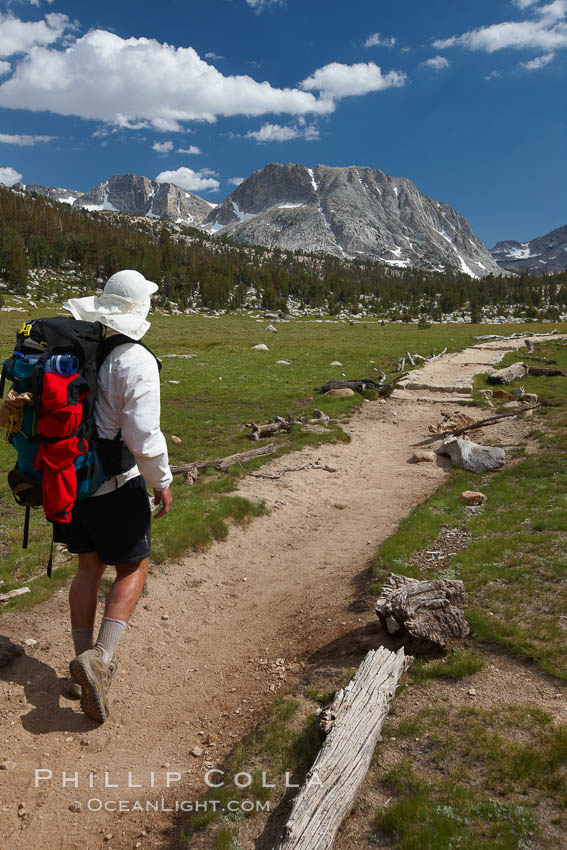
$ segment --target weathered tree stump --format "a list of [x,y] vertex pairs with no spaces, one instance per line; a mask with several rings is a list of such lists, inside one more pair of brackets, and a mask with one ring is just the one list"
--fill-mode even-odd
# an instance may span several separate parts
[[504,449],[497,447],[483,446],[466,439],[460,437],[448,436],[436,450],[437,455],[449,456],[453,465],[478,474],[501,468],[506,463],[506,454]]
[[528,373],[528,366],[523,362],[518,362],[506,368],[499,370],[488,376],[488,382],[492,384],[503,384],[507,385],[516,380],[524,378]]
[[302,787],[295,798],[290,816],[279,837],[274,850],[329,850],[344,818],[348,815],[355,800],[360,786],[369,768],[373,753],[396,690],[401,675],[411,660],[405,656],[403,648],[395,653],[383,648],[368,653],[355,676],[346,688],[339,690],[332,704],[326,711],[320,727],[325,738],[322,748]]
[[376,612],[382,624],[390,634],[401,640],[409,651],[422,654],[435,650],[444,649],[451,643],[465,638],[470,631],[462,609],[466,606],[466,596],[463,581],[439,579],[441,580],[422,581],[392,573],[384,584],[381,595],[376,604]]

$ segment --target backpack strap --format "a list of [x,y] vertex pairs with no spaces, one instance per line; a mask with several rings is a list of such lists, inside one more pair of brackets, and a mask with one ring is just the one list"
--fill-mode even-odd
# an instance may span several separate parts
[[[112,440],[95,436],[95,445],[101,459],[103,471],[107,479],[130,469],[135,463],[134,457],[123,441],[120,430]],[[159,370],[161,370],[162,364],[152,351],[140,341],[134,340],[123,334],[113,334],[100,342],[97,354],[97,372],[101,367],[104,361],[113,350],[121,345],[134,343],[146,349],[156,360]]]
[[128,343],[133,343],[139,345],[150,353],[156,361],[159,370],[161,371],[162,363],[151,350],[151,349],[142,342],[131,338],[123,334],[114,334],[103,339],[100,344],[97,355],[97,371],[100,369],[103,363],[108,356],[115,348]]
[[4,394],[6,378],[7,378],[8,360],[3,363],[0,379],[0,398],[3,398]]

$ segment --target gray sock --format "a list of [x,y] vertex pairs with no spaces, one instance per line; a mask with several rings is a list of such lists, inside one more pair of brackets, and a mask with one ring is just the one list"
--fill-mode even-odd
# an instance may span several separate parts
[[93,628],[79,628],[77,629],[72,629],[72,637],[74,646],[75,656],[79,655],[85,651],[93,648]]
[[127,624],[123,621],[106,617],[103,617],[96,643],[96,647],[101,650],[102,654],[103,663],[108,665],[112,659],[115,650],[119,640]]

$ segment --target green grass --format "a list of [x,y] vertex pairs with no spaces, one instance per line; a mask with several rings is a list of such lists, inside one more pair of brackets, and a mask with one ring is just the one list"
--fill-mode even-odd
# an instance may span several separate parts
[[[301,319],[277,324],[277,334],[265,332],[268,321],[231,314],[219,318],[156,315],[145,340],[159,356],[170,353],[197,355],[192,359],[164,358],[162,373],[162,428],[168,441],[172,466],[224,456],[253,448],[245,422],[265,422],[277,415],[308,415],[317,406],[332,418],[330,434],[308,434],[294,428],[288,436],[274,437],[279,454],[300,449],[304,446],[348,439],[339,426],[361,404],[361,398],[333,399],[314,393],[313,388],[344,373],[350,379],[376,376],[372,369],[392,371],[399,357],[409,349],[425,355],[447,346],[450,352],[469,346],[472,335],[494,329],[490,326],[434,325],[423,331],[412,325],[381,325],[378,321],[344,322],[319,322]],[[228,475],[206,475],[197,486],[189,487],[178,474],[173,486],[174,504],[171,513],[153,526],[153,561],[177,557],[185,551],[202,549],[225,535],[230,522],[246,521],[263,510],[242,500],[233,501],[229,494],[243,472],[235,466]],[[21,548],[23,511],[14,504],[4,477],[15,461],[11,446],[0,445],[0,527],[2,531],[0,580],[5,582],[3,589],[9,589],[34,576],[41,576],[49,551],[49,528],[40,510],[33,512],[30,546],[24,553]],[[24,313],[1,313],[0,318],[0,351],[9,354]],[[2,610],[26,606],[49,593],[49,581],[39,577],[33,594],[7,604]],[[266,341],[270,352],[252,351],[252,345]],[[550,331],[550,325],[527,324],[525,328]],[[182,439],[181,446],[173,446],[168,439],[173,433]],[[498,328],[502,332],[523,330],[522,325]],[[30,315],[46,315],[46,308],[30,311]],[[329,367],[332,360],[339,360],[343,367]],[[290,366],[276,365],[279,359],[289,360]],[[248,469],[257,468],[264,461],[256,461]],[[70,572],[64,567],[56,575]]]
[[431,661],[416,660],[410,669],[413,679],[418,682],[433,678],[459,680],[481,671],[485,665],[484,657],[475,652],[461,648],[455,648],[446,659]]
[[417,850],[423,848],[467,848],[471,850],[528,850],[531,846],[556,847],[555,836],[548,834],[544,840],[542,827],[544,823],[562,830],[567,800],[567,726],[555,724],[549,714],[535,705],[516,703],[504,703],[487,710],[472,704],[459,708],[426,707],[398,722],[389,717],[385,730],[385,740],[404,740],[405,757],[385,774],[378,765],[375,769],[377,782],[394,803],[378,812],[371,838],[401,850]]
[[[467,617],[475,636],[484,641],[498,644],[513,653],[534,659],[546,672],[567,679],[567,657],[564,651],[566,629],[567,593],[567,378],[529,378],[522,382],[526,391],[537,392],[544,404],[534,436],[539,439],[539,451],[509,464],[498,473],[479,476],[456,470],[448,482],[401,523],[399,531],[383,544],[375,558],[375,591],[379,591],[386,574],[393,572],[426,578],[442,577],[436,565],[425,566],[414,558],[417,552],[436,549],[435,541],[445,528],[463,528],[471,537],[469,544],[450,559],[450,575],[464,580],[469,602]],[[470,513],[459,499],[460,493],[466,489],[482,490],[487,496],[486,509],[480,513]],[[567,347],[559,341],[538,344],[537,352],[556,359],[560,368],[567,369]],[[504,358],[503,365],[526,356],[516,352]],[[484,387],[485,383],[480,377],[476,388]]]
[[379,833],[374,835],[376,841],[380,841],[380,833],[396,840],[396,847],[402,850],[479,850],[527,850],[536,830],[535,817],[526,806],[504,803],[450,782],[430,782],[415,775],[409,762],[403,762],[386,776],[386,786],[402,795],[388,809],[377,816],[375,826]]

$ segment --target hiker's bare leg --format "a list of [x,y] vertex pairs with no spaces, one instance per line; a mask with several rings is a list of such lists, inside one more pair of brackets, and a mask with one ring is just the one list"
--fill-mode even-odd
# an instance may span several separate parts
[[107,596],[104,617],[128,622],[142,593],[149,569],[149,558],[144,558],[142,561],[124,564],[116,565],[116,577]]
[[69,599],[71,615],[71,623],[72,629],[93,629],[97,603],[98,593],[102,576],[106,567],[100,560],[96,552],[78,554],[78,570],[71,584],[69,592]]

